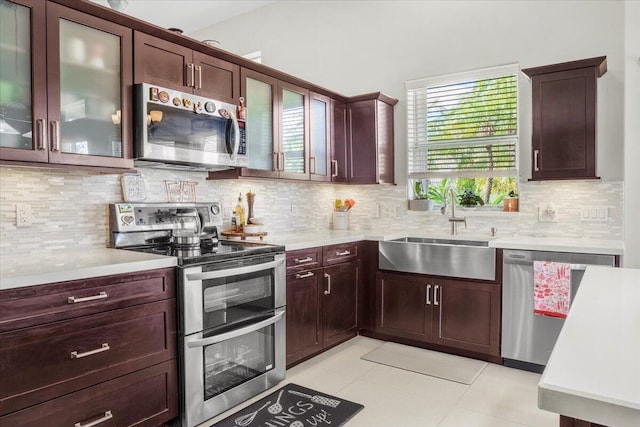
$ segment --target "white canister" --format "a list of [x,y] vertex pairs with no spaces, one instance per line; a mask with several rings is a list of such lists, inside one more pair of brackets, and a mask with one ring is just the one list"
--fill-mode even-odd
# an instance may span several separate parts
[[349,212],[338,212],[334,211],[333,214],[333,229],[340,230],[347,230],[349,227]]

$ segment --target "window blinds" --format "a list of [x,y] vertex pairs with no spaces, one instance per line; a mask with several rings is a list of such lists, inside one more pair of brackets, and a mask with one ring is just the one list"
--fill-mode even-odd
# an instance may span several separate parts
[[518,84],[517,77],[518,69],[517,64],[470,72],[407,82],[408,166],[410,178],[467,177],[516,176],[516,165]]

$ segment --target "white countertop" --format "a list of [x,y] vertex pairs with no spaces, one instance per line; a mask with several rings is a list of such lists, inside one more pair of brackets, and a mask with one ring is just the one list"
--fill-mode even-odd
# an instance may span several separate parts
[[177,265],[177,259],[173,257],[149,254],[125,250],[104,248],[86,248],[81,250],[62,250],[50,253],[44,252],[37,255],[4,256],[0,258],[0,290],[28,286],[116,274],[121,274],[152,269],[172,267]]
[[489,246],[498,248],[507,249],[534,250],[564,252],[615,255],[623,255],[624,249],[624,244],[622,240],[593,239],[583,238],[540,237],[516,236],[518,237],[501,237],[490,242]]
[[628,269],[591,266],[587,269],[569,313],[539,383],[538,406],[542,409],[583,420],[610,426],[631,426],[636,427],[640,425],[640,269]]

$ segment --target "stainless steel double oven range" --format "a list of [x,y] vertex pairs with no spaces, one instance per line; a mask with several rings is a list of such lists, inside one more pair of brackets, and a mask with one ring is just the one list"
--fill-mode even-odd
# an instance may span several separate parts
[[[110,205],[111,247],[175,256],[178,260],[178,334],[180,353],[181,403],[182,425],[189,427],[197,425],[277,384],[285,378],[285,264],[284,247],[245,242],[218,241],[217,227],[222,226],[220,203],[176,204],[117,203]],[[195,211],[199,222],[197,237],[191,239],[175,238],[184,235],[184,227],[192,228]]]

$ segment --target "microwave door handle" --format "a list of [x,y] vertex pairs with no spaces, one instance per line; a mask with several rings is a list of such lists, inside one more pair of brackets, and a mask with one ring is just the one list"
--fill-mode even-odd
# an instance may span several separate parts
[[[233,149],[231,154],[230,152],[230,157],[233,162],[236,158],[239,150],[240,142],[240,133],[238,121],[236,116],[232,113],[230,113],[230,116],[232,121],[234,132],[234,144]],[[230,136],[229,134],[228,139]]]
[[203,339],[199,339],[187,342],[187,347],[194,348],[202,347],[221,342],[254,332],[265,327],[273,324],[282,319],[285,313],[286,312],[282,309],[276,314],[269,318],[249,326],[228,332]]
[[244,274],[252,273],[267,270],[278,267],[284,263],[284,259],[279,259],[277,260],[256,265],[227,269],[195,274],[186,274],[187,282],[204,280],[215,279]]

